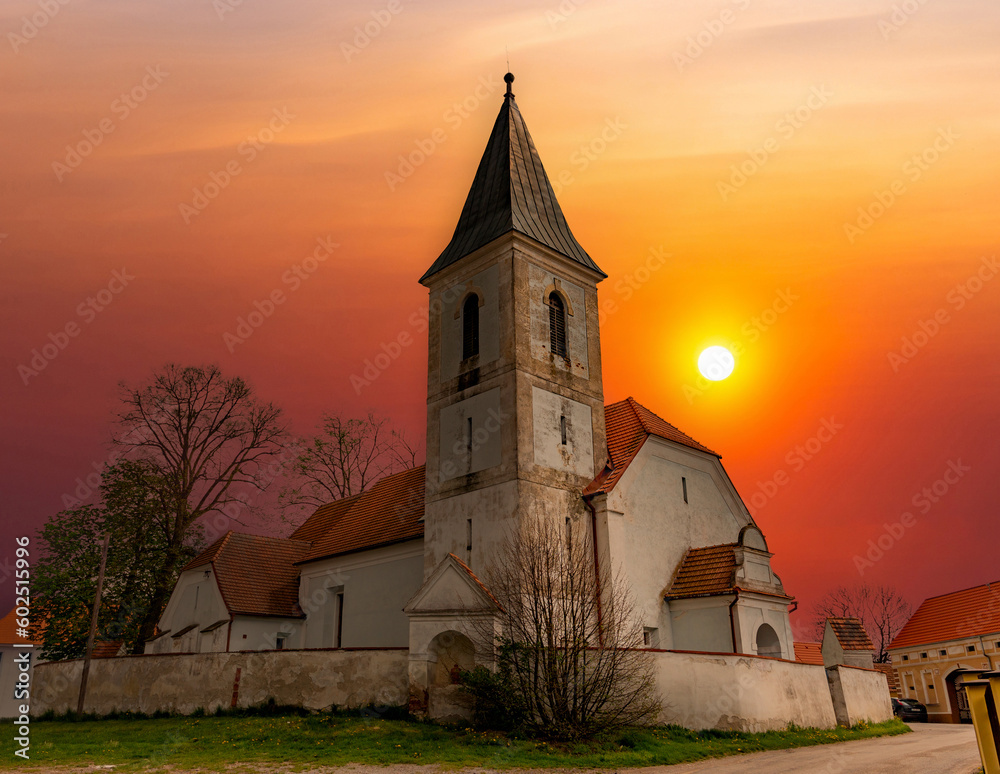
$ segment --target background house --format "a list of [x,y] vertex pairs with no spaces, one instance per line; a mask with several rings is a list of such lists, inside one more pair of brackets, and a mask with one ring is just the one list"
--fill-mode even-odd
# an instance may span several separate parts
[[925,599],[887,648],[899,680],[902,697],[916,699],[927,706],[929,722],[971,722],[967,700],[962,684],[965,679],[975,679],[981,671],[1000,668],[1000,581]]
[[305,616],[298,603],[299,577],[294,562],[304,557],[311,546],[305,541],[258,536],[229,531],[183,568],[159,622],[157,636],[147,642],[145,653],[186,653],[294,648],[302,647],[302,626]]

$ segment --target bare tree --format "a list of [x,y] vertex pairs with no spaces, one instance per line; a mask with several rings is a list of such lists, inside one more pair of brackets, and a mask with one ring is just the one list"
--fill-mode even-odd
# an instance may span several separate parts
[[320,506],[332,501],[358,494],[382,478],[415,465],[416,452],[408,443],[401,432],[389,428],[389,421],[372,413],[362,418],[351,418],[338,414],[325,414],[317,427],[318,433],[298,441],[299,451],[286,467],[286,473],[292,482],[282,491],[281,500],[286,505]]
[[661,709],[654,692],[651,654],[644,649],[642,633],[624,576],[604,579],[599,585],[590,536],[573,537],[553,522],[539,520],[528,523],[504,544],[486,577],[488,586],[500,606],[501,635],[496,640],[492,622],[480,624],[479,645],[496,651],[496,674],[505,682],[504,691],[523,712],[523,720],[528,729],[543,735],[567,739],[590,737],[601,731],[653,722]]
[[281,410],[272,404],[259,401],[249,385],[239,377],[225,378],[216,366],[196,367],[168,364],[154,374],[150,383],[135,388],[122,384],[122,406],[113,440],[126,457],[147,462],[158,473],[159,489],[156,493],[170,517],[162,559],[155,574],[153,595],[140,631],[144,640],[150,638],[172,588],[173,582],[198,518],[236,501],[239,487],[262,488],[268,484],[267,463],[281,451],[286,433],[281,421]]
[[859,619],[875,646],[875,663],[885,663],[889,661],[888,648],[893,639],[909,619],[912,613],[912,607],[893,586],[859,584],[851,587],[840,586],[827,593],[813,608],[817,633],[821,638],[827,617],[855,617]]

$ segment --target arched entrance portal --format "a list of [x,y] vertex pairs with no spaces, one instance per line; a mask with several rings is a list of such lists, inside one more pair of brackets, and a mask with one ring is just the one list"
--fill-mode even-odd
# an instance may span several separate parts
[[972,723],[971,714],[965,689],[961,684],[964,676],[969,675],[975,677],[978,673],[959,667],[946,676],[945,681],[951,714],[950,722],[957,723]]
[[475,648],[471,640],[465,635],[457,631],[449,630],[438,634],[432,639],[428,648],[428,661],[430,684],[428,688],[428,717],[441,722],[464,722],[472,718],[472,701],[459,682],[460,672],[473,669],[475,665]]
[[471,640],[463,634],[455,631],[446,631],[440,633],[433,638],[428,649],[429,660],[434,664],[431,678],[433,686],[444,686],[458,684],[458,672],[470,670],[475,666],[475,649]]
[[756,643],[757,655],[779,658],[783,656],[780,641],[776,632],[769,624],[763,624],[757,629],[756,638]]

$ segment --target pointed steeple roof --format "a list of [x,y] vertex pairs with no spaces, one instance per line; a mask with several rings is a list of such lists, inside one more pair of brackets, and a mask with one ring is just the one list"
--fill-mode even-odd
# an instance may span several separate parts
[[510,88],[515,76],[508,73],[505,77],[507,88],[502,107],[496,120],[451,241],[434,263],[422,277],[421,282],[506,233],[516,231],[541,243],[583,266],[606,276],[576,240],[567,223]]

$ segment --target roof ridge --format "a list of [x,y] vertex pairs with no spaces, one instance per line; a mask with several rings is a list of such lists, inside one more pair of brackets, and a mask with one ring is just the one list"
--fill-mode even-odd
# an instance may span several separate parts
[[927,597],[923,600],[926,602],[933,599],[937,599],[965,592],[983,588],[989,591],[991,586],[994,585],[1000,586],[1000,580],[990,581],[983,584],[979,584],[950,592]]

